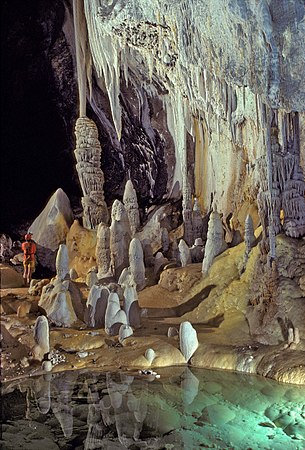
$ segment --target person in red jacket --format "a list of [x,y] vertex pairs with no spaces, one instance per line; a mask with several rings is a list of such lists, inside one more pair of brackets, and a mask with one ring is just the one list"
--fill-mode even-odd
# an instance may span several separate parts
[[34,241],[32,239],[32,234],[28,232],[25,236],[25,242],[22,243],[22,249],[24,254],[23,259],[24,272],[23,274],[24,284],[25,286],[30,284],[31,279],[32,275],[35,270],[35,263],[36,245]]

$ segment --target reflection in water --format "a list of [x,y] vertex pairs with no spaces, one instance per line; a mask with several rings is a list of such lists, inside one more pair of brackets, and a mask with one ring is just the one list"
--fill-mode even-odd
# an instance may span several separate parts
[[2,388],[2,449],[83,449],[87,450],[102,449],[153,449],[196,450],[202,448],[234,449],[248,449],[296,450],[305,448],[305,387],[278,384],[269,380],[227,372],[199,370],[187,367],[175,367],[159,371],[161,378],[153,380],[135,373],[103,373],[88,371],[48,374],[21,382],[6,383]]

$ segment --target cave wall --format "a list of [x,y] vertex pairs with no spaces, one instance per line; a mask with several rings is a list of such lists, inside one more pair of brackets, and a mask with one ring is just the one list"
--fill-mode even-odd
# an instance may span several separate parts
[[[242,228],[246,213],[252,212],[257,223],[256,200],[260,184],[260,160],[266,156],[266,141],[270,123],[266,123],[265,108],[276,112],[279,144],[284,151],[288,150],[283,122],[287,122],[286,113],[298,110],[301,129],[304,122],[305,88],[302,81],[305,71],[305,58],[301,43],[305,36],[304,17],[304,5],[302,1],[209,1],[165,2],[140,0],[136,2],[120,0],[105,3],[98,0],[85,1],[84,5],[95,76],[108,100],[108,122],[111,113],[111,124],[117,135],[113,149],[120,155],[123,169],[131,170],[134,178],[141,176],[140,196],[149,202],[154,200],[157,173],[166,166],[167,183],[159,188],[157,199],[175,198],[185,191],[198,197],[204,214],[210,211],[213,200],[225,219],[229,217],[234,228]],[[298,152],[301,152],[301,164],[304,168],[304,137],[301,133]],[[130,161],[127,146],[135,155],[144,154],[145,164],[134,156]],[[142,148],[134,143],[141,131],[145,137]],[[134,141],[130,141],[127,136],[131,128]],[[93,108],[98,113],[97,105],[91,101]],[[160,165],[156,168],[158,156]],[[155,146],[156,138],[160,146]],[[194,160],[194,168],[189,164]]]

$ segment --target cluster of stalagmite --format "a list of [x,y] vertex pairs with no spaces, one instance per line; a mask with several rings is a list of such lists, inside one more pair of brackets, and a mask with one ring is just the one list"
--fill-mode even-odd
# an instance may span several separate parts
[[77,119],[75,128],[76,142],[76,148],[74,152],[77,160],[76,168],[78,173],[83,195],[82,199],[83,213],[83,224],[85,228],[94,229],[102,222],[108,223],[108,213],[107,206],[104,200],[103,186],[104,182],[104,176],[100,166],[101,148],[98,138],[98,132],[95,123],[90,119],[86,117],[81,117]]
[[283,231],[289,236],[295,238],[304,236],[305,232],[305,185],[304,176],[300,164],[299,119],[298,113],[280,113],[276,111],[271,111],[272,118],[270,128],[266,130],[268,135],[267,144],[269,147],[271,162],[270,169],[268,174],[268,165],[265,156],[259,161],[260,181],[260,188],[257,199],[262,224],[265,235],[272,233],[275,235]]

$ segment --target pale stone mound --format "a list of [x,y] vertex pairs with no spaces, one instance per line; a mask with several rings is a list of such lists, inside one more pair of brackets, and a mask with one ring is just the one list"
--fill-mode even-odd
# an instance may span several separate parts
[[191,324],[191,323],[186,321],[181,323],[179,332],[180,340],[180,349],[187,363],[192,356],[198,347],[198,342],[197,333],[196,331]]
[[49,338],[49,326],[47,318],[44,316],[39,316],[36,320],[33,333],[34,336],[35,346],[33,350],[34,356],[37,359],[42,360],[45,354],[49,353],[50,349]]
[[73,214],[69,200],[67,196],[60,187],[52,196],[43,210],[30,226],[29,231],[33,234],[33,238],[37,245],[37,256],[39,261],[42,266],[47,267],[54,271],[55,267],[55,253],[61,243],[65,242],[66,236],[73,221]]
[[23,281],[22,274],[18,272],[8,265],[6,264],[0,264],[0,285],[2,289],[11,288],[15,288],[22,287],[23,285]]
[[84,310],[81,293],[79,289],[75,283],[69,280],[62,281],[55,278],[47,285],[43,287],[41,297],[38,304],[45,312],[49,320],[58,326],[68,327],[73,325],[78,320],[76,319],[84,320]]

